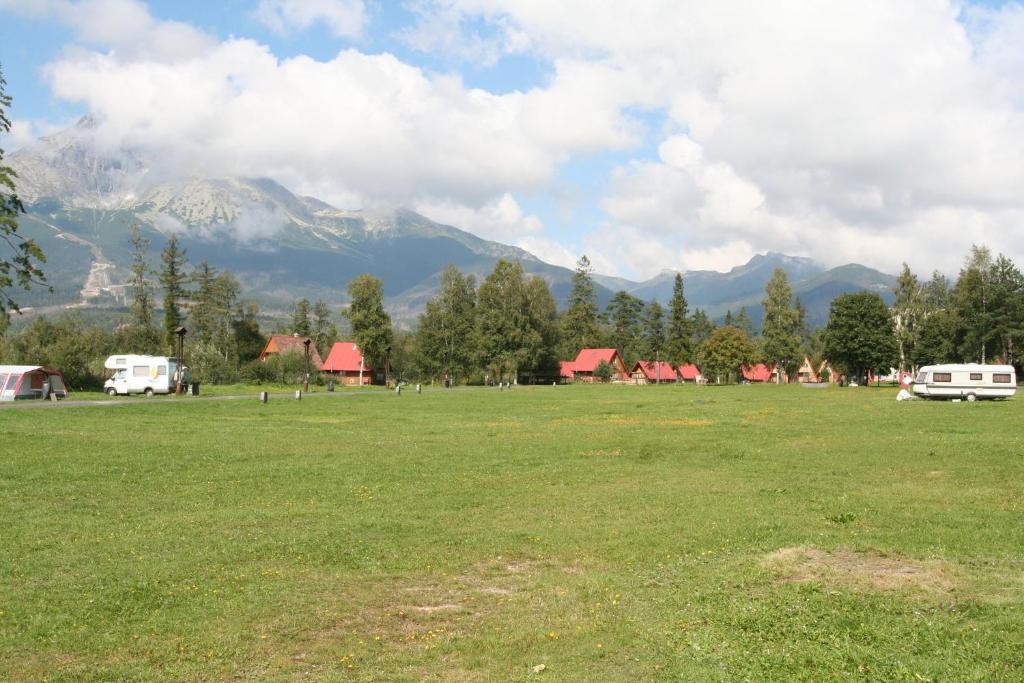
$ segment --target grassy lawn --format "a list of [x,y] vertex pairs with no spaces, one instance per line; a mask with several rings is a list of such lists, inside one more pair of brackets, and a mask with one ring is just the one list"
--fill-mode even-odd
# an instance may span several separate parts
[[302,402],[156,400],[121,406],[0,411],[0,679],[68,680],[546,680],[744,680],[852,678],[866,680],[1022,680],[1024,665],[1024,400],[973,404],[895,402],[895,390],[781,387],[577,386],[336,395]]
[[[264,390],[270,394],[293,395],[296,390],[302,387],[298,384],[285,384],[273,383],[261,384],[240,383],[220,385],[200,384],[200,396],[256,396]],[[102,391],[72,390],[69,399],[73,401],[125,400],[125,396],[110,397]],[[361,386],[335,384],[335,393],[339,393],[359,391],[385,391],[387,387],[379,386]],[[325,384],[318,385],[311,382],[308,394],[329,393]],[[176,396],[158,394],[150,397],[153,401],[163,400],[178,400]],[[134,399],[147,397],[140,393],[136,393],[129,396]]]

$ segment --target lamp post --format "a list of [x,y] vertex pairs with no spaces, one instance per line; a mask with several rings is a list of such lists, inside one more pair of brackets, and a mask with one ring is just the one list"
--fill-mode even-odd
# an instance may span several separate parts
[[182,384],[183,376],[183,353],[184,337],[187,331],[182,325],[174,330],[177,337],[177,356],[176,383],[175,394],[181,394],[183,390]]
[[304,393],[308,393],[309,387],[309,364],[311,339],[307,338],[303,343],[304,347],[304,374],[303,389]]

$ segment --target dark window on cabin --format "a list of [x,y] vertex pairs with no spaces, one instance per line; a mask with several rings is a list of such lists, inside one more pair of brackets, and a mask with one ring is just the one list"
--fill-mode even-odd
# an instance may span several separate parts
[[1007,373],[998,373],[993,375],[993,383],[1011,383],[1011,375]]
[[982,380],[983,378],[982,373],[970,373],[970,380]]
[[951,382],[951,373],[933,373],[933,382]]

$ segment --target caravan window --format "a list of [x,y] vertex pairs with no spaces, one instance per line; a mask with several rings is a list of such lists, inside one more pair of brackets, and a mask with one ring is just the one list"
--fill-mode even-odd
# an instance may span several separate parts
[[148,377],[150,372],[149,366],[133,366],[133,377]]
[[0,392],[2,392],[8,379],[9,375],[5,374],[0,374]]
[[933,373],[933,382],[951,382],[951,373]]
[[1008,373],[997,373],[993,375],[993,383],[1011,383],[1011,375]]
[[970,380],[974,381],[975,380],[982,380],[983,378],[982,373],[970,373]]
[[124,358],[118,358],[114,361],[116,365],[126,365],[126,359]]

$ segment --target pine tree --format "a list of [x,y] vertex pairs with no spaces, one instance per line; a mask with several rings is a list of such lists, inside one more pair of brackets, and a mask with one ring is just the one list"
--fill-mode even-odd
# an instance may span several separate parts
[[179,247],[176,235],[172,234],[161,254],[162,266],[159,279],[164,291],[164,324],[165,340],[170,348],[174,348],[175,332],[178,327],[182,326],[184,319],[180,306],[186,295],[185,285],[187,278],[185,271],[187,262],[185,250]]
[[611,327],[609,335],[610,345],[619,350],[625,362],[631,366],[640,357],[642,348],[641,337],[641,322],[644,305],[643,301],[625,291],[620,291],[615,293],[605,309],[604,315],[607,319]]
[[723,319],[723,327],[735,327],[734,317],[730,308],[726,313]]
[[584,255],[579,259],[572,280],[572,288],[568,301],[568,306],[562,317],[562,357],[574,357],[580,349],[595,346],[599,339],[597,320],[598,307],[595,287],[592,277],[592,269],[589,259]]
[[216,285],[218,272],[204,259],[195,269],[192,274],[192,281],[195,286],[194,295],[194,301],[190,311],[189,320],[191,329],[190,333],[193,339],[202,344],[210,344],[214,335],[218,307]]
[[310,302],[304,298],[295,302],[292,313],[291,332],[302,337],[309,337],[311,333],[310,310]]
[[801,344],[799,333],[799,314],[792,304],[792,290],[788,281],[788,277],[783,269],[776,268],[766,286],[766,297],[763,302],[764,312],[762,351],[767,363],[776,365],[789,376],[800,366]]
[[258,358],[266,343],[266,338],[262,335],[257,318],[258,312],[258,305],[254,302],[248,302],[240,307],[232,323],[232,330],[235,341],[238,358],[242,362],[252,361]]
[[733,325],[744,332],[752,341],[756,335],[753,323],[749,315],[746,306],[740,308],[740,310],[734,320]]
[[326,303],[321,300],[317,300],[313,306],[312,338],[315,345],[322,357],[326,357],[327,353],[337,338],[337,328],[331,321],[331,316],[329,308]]
[[653,298],[649,303],[645,304],[643,319],[643,346],[644,360],[659,360],[665,352],[666,343],[664,319],[664,308]]
[[147,260],[150,240],[142,237],[138,224],[133,224],[131,229],[130,240],[133,250],[132,254],[131,273],[129,284],[132,294],[132,301],[131,312],[133,325],[143,328],[150,328],[153,323],[153,301],[147,276],[151,273]]
[[702,345],[713,333],[716,328],[715,324],[703,309],[697,309],[694,314],[691,323],[693,334],[694,361],[699,367],[704,368],[701,364],[701,349]]
[[669,325],[668,323],[666,356],[670,363],[676,367],[691,362],[693,355],[692,328],[688,310],[688,303],[685,296],[683,278],[681,274],[677,273],[674,281],[672,298],[670,304]]

